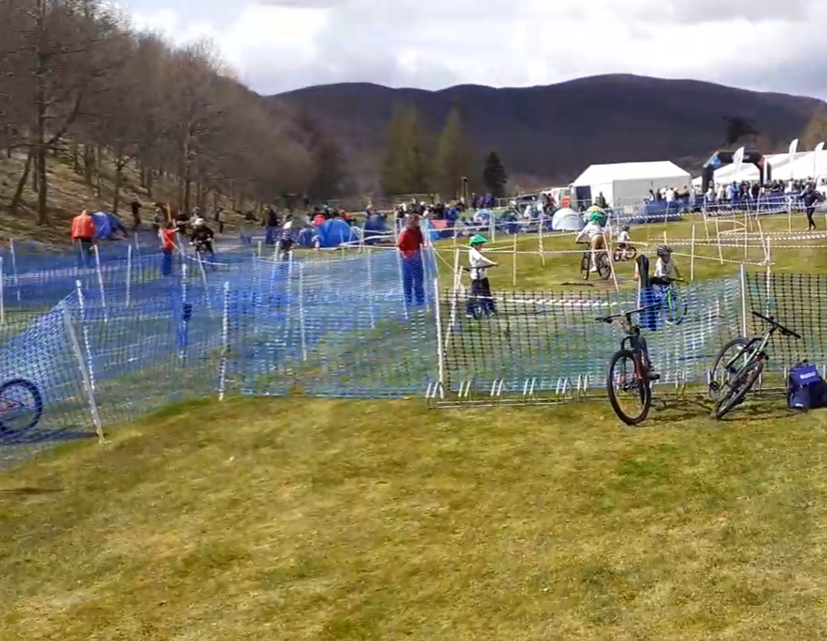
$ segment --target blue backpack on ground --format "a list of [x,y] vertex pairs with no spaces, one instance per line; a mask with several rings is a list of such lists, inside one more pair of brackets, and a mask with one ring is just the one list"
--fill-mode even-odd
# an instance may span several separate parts
[[789,408],[806,410],[827,407],[827,384],[819,373],[816,366],[805,361],[796,365],[790,370],[787,382],[787,403]]

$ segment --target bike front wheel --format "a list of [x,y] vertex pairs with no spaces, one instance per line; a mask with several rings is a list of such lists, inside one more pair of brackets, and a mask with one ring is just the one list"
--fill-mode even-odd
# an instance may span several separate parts
[[[620,420],[627,425],[632,426],[638,425],[647,418],[651,405],[652,399],[650,383],[638,366],[634,353],[629,350],[620,350],[613,355],[608,364],[606,376],[607,391],[611,407]],[[627,403],[633,404],[633,408],[627,408]]]
[[756,360],[745,367],[734,377],[726,391],[718,401],[712,414],[715,419],[720,420],[733,409],[742,402],[747,393],[752,389],[763,371],[764,365],[763,360]]
[[36,426],[42,416],[43,408],[42,396],[37,385],[25,379],[12,379],[0,385],[0,436],[22,432],[31,429]]

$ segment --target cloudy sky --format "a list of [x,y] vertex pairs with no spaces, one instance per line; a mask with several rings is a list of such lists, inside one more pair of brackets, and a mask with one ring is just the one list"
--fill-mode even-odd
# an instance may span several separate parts
[[436,89],[463,83],[509,86],[547,84],[599,73],[633,73],[663,77],[704,79],[744,87],[827,97],[827,39],[821,34],[827,23],[827,0],[544,0],[119,0],[140,27],[161,32],[179,43],[205,37],[213,39],[242,80],[261,93],[276,93],[316,84],[349,81],[368,81],[387,85]]

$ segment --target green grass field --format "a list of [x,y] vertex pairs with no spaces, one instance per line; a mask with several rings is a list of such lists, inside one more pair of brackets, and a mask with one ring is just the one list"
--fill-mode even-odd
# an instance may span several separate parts
[[301,401],[249,399],[218,405],[203,403],[170,410],[114,432],[111,445],[75,444],[1,478],[0,637],[9,641],[115,639],[456,640],[821,639],[827,631],[823,598],[827,575],[820,551],[827,541],[826,415],[789,415],[775,405],[753,405],[741,420],[715,426],[683,407],[662,409],[647,427],[634,431],[619,427],[606,406],[574,404],[556,408],[429,411],[417,402]]
[[[711,422],[703,400],[657,401],[650,419],[639,429],[624,428],[603,401],[530,408],[498,407],[432,411],[421,401],[334,401],[297,396],[286,399],[249,398],[190,403],[111,429],[109,445],[78,441],[55,449],[0,476],[0,637],[3,641],[172,640],[359,640],[662,641],[819,639],[827,635],[827,566],[820,557],[827,540],[827,413],[790,414],[778,398],[753,399],[720,424]],[[541,258],[520,254],[516,260],[519,288],[556,289],[579,278],[577,254]],[[786,241],[795,248],[773,250],[773,271],[825,272],[825,242]],[[719,264],[716,248],[705,246],[696,264],[696,280],[736,273],[737,262]],[[634,230],[634,241],[691,237],[691,222]],[[511,259],[503,255],[501,272],[491,274],[495,290],[511,287]],[[787,219],[763,220],[764,231],[787,231]],[[547,241],[546,248],[572,249],[570,237]],[[522,252],[537,249],[536,236],[517,239]],[[158,385],[134,381],[135,392],[150,396]],[[450,263],[453,242],[442,240],[439,254]],[[743,259],[743,248],[725,250],[726,260]],[[696,220],[696,238],[703,237],[703,223]],[[509,237],[493,248],[511,246]]]

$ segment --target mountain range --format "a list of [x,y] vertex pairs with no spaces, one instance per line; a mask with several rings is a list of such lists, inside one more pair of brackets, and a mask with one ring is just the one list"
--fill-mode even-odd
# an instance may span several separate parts
[[367,189],[375,184],[388,127],[396,104],[414,104],[426,129],[437,136],[453,106],[458,105],[467,134],[480,162],[491,149],[497,150],[512,180],[526,187],[569,183],[590,164],[670,159],[688,170],[696,170],[713,151],[724,146],[727,117],[747,118],[757,125],[765,152],[778,151],[802,132],[818,106],[825,104],[816,98],[746,90],[692,80],[670,80],[618,74],[583,78],[552,85],[521,88],[496,88],[474,85],[461,85],[437,91],[388,87],[366,83],[346,83],[316,86],[267,97],[274,106],[303,110],[315,119],[321,129],[339,141],[358,180]]

